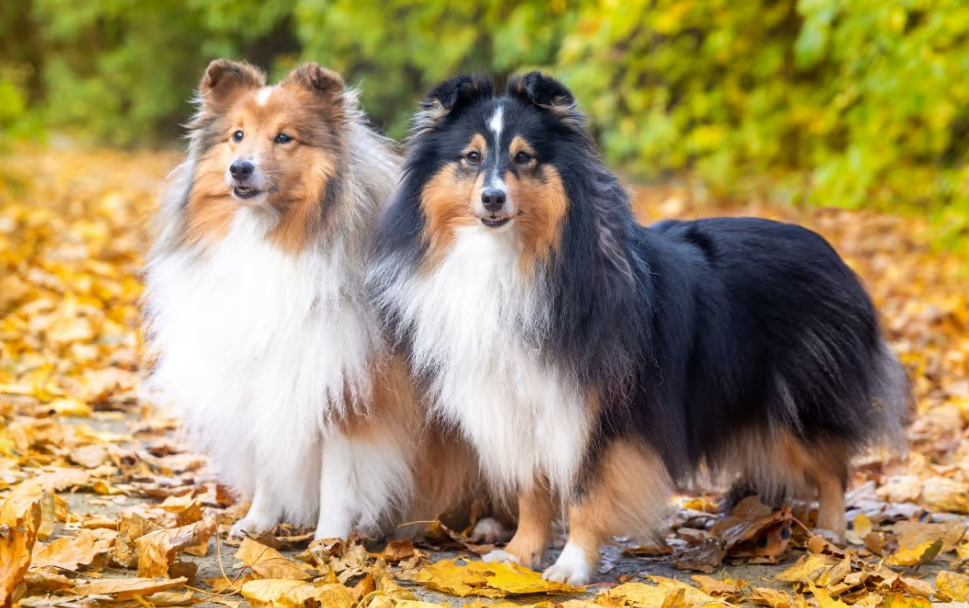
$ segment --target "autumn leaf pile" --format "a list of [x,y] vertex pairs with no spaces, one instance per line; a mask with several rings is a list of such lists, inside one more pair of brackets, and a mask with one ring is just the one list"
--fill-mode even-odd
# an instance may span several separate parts
[[816,513],[804,503],[776,511],[748,498],[727,518],[716,514],[715,494],[675,497],[667,537],[644,544],[622,540],[614,558],[607,558],[594,586],[582,590],[543,581],[535,573],[513,566],[481,563],[476,555],[488,549],[439,524],[420,542],[311,541],[311,531],[285,528],[240,543],[227,540],[227,528],[245,510],[211,476],[205,460],[181,444],[177,420],[140,398],[139,276],[160,181],[178,160],[174,154],[24,150],[0,161],[0,606],[166,606],[204,604],[271,606],[417,607],[443,604],[536,605],[576,608],[641,606],[669,608],[750,604],[769,606],[916,606],[969,600],[969,540],[966,536],[969,489],[969,262],[934,249],[929,225],[917,219],[850,211],[695,203],[675,189],[637,189],[637,210],[643,219],[744,213],[803,222],[825,234],[863,277],[883,315],[886,332],[913,380],[918,403],[909,432],[910,453],[906,459],[875,453],[860,463],[848,497],[850,530],[842,546],[809,531]]

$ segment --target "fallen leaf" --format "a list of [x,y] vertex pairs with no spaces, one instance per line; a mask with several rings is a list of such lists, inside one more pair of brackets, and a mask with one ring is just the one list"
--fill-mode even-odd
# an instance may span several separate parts
[[414,582],[433,589],[461,597],[466,597],[471,595],[496,598],[514,594],[547,593],[572,593],[580,590],[568,585],[543,580],[539,574],[516,564],[490,563],[472,561],[462,565],[453,560],[443,560],[422,568]]
[[242,596],[251,601],[252,608],[301,608],[315,606],[326,608],[353,608],[357,601],[350,589],[341,584],[335,583],[319,585],[291,579],[263,579],[248,582],[241,589]]
[[841,601],[830,597],[825,591],[813,586],[808,587],[818,603],[819,608],[848,608],[848,605]]
[[50,543],[34,553],[32,565],[39,568],[46,567],[55,567],[61,570],[77,571],[83,567],[87,569],[100,570],[105,565],[108,555],[112,549],[112,543],[105,541],[88,530],[83,530],[76,536],[60,538]]
[[752,592],[747,598],[751,603],[772,608],[794,608],[796,604],[791,596],[786,592],[768,588],[752,588]]
[[702,575],[693,575],[690,579],[699,586],[700,590],[709,595],[714,597],[735,598],[743,593],[744,583],[739,580],[727,579],[721,580]]
[[216,531],[218,525],[214,516],[207,516],[203,520],[190,525],[169,530],[159,530],[146,534],[135,541],[138,551],[138,574],[142,577],[148,577],[167,576],[179,550],[206,542]]
[[969,576],[948,571],[940,571],[937,575],[935,580],[936,590],[936,595],[940,600],[950,602],[957,601],[962,602],[969,601]]
[[235,557],[251,569],[256,579],[282,579],[311,580],[314,575],[298,566],[295,562],[291,561],[276,550],[247,538],[241,543]]
[[817,579],[836,563],[839,561],[831,557],[817,554],[810,554],[801,557],[796,564],[776,575],[775,579],[787,582],[807,584],[814,584]]
[[872,523],[866,514],[862,512],[857,515],[852,522],[852,526],[845,534],[845,539],[852,544],[859,545],[864,544],[864,538],[872,532]]
[[140,596],[147,596],[159,592],[182,587],[186,584],[187,580],[183,578],[164,580],[156,580],[148,578],[117,578],[78,582],[72,590],[79,595],[86,596],[93,596],[108,595],[118,602]]
[[932,608],[932,604],[927,599],[907,597],[899,594],[887,594],[878,608]]
[[927,563],[936,557],[942,549],[943,541],[941,539],[933,541],[926,541],[912,548],[903,548],[889,556],[885,561],[886,565],[903,566],[912,566],[921,565]]
[[966,535],[967,525],[961,522],[939,523],[932,523],[907,521],[897,523],[891,527],[891,531],[895,534],[900,547],[914,547],[929,541],[942,540],[941,552],[946,553],[954,550]]
[[24,579],[31,562],[31,553],[36,540],[37,531],[41,524],[41,494],[16,495],[6,498],[0,507],[0,606],[6,606],[17,601],[25,590]]

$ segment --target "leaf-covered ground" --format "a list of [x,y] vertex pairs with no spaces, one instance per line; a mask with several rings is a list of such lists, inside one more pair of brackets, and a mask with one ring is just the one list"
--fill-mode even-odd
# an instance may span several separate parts
[[639,189],[636,206],[643,219],[743,213],[800,221],[824,233],[864,278],[882,312],[890,340],[908,368],[919,401],[907,461],[876,454],[860,463],[849,498],[851,528],[847,545],[838,547],[811,533],[811,504],[775,512],[751,499],[725,520],[714,514],[715,494],[675,497],[666,541],[645,545],[626,540],[607,550],[596,584],[582,591],[546,583],[529,571],[479,563],[475,554],[487,549],[440,525],[419,543],[310,542],[305,530],[277,529],[274,534],[231,544],[225,534],[242,509],[209,475],[205,461],[178,442],[178,421],[139,400],[139,274],[158,185],[178,159],[170,154],[26,150],[0,160],[0,605],[45,606],[166,606],[191,604],[382,607],[505,602],[581,607],[612,606],[688,607],[739,604],[774,606],[913,606],[966,601],[969,594],[967,519],[969,512],[969,293],[965,262],[932,250],[928,226],[920,220],[861,212],[692,203],[675,189]]

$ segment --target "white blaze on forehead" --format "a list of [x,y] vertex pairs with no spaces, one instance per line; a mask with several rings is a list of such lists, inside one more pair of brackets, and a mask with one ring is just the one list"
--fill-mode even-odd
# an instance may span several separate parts
[[265,86],[260,89],[257,94],[256,101],[259,106],[265,106],[275,87],[269,86]]
[[[503,127],[503,105],[499,102],[494,113],[489,121],[489,127],[493,132],[495,136],[495,152],[499,154],[501,134]],[[505,184],[499,172],[499,168],[500,164],[496,164],[494,169],[488,181],[487,187],[491,188],[505,190]]]
[[489,122],[490,129],[494,132],[496,149],[499,145],[501,133],[503,126],[503,105],[498,105]]

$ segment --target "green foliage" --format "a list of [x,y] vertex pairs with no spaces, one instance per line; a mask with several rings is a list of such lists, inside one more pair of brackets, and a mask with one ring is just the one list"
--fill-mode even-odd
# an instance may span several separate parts
[[731,193],[768,183],[775,194],[805,197],[813,203],[853,206],[904,203],[935,207],[948,204],[966,208],[969,189],[967,158],[969,135],[969,7],[960,0],[800,0],[750,2],[669,0],[639,0],[588,7],[558,58],[559,65],[598,123],[608,158],[650,176],[677,169],[694,169],[709,184]]
[[462,72],[494,73],[500,76],[530,66],[544,66],[553,62],[558,47],[576,17],[563,3],[528,0],[502,0],[486,3],[418,2],[411,0],[386,0],[380,3],[363,3],[352,0],[299,0],[295,13],[298,33],[305,57],[319,60],[348,75],[362,86],[365,105],[372,118],[397,137],[405,133],[407,121],[419,97],[441,80]]
[[652,179],[687,171],[726,195],[766,195],[783,199],[850,206],[904,204],[930,210],[954,222],[953,234],[963,234],[969,207],[969,8],[962,0],[556,0],[494,0],[482,3],[400,0],[372,3],[349,0],[107,0],[85,4],[69,0],[26,0],[0,5],[0,128],[10,131],[37,116],[54,129],[79,129],[98,139],[120,144],[152,143],[173,137],[191,110],[187,102],[208,60],[220,56],[248,59],[278,74],[302,59],[312,59],[331,66],[361,87],[364,106],[375,122],[393,136],[402,136],[417,99],[439,80],[462,71],[492,72],[501,80],[513,72],[537,68],[551,71],[570,85],[591,117],[609,163]]

